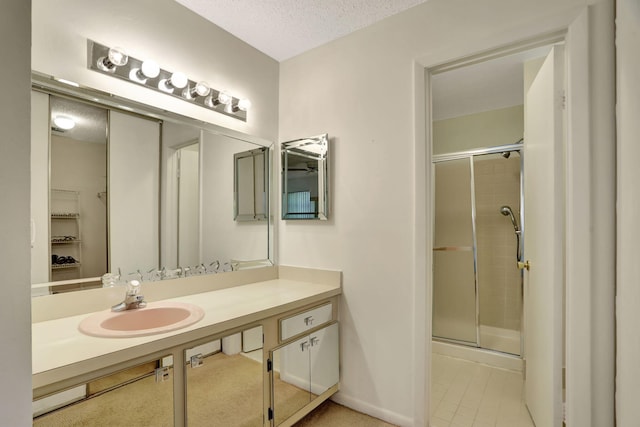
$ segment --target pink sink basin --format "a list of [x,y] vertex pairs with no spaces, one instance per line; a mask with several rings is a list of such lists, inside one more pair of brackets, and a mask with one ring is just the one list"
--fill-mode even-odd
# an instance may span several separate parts
[[143,308],[118,312],[106,311],[95,313],[82,320],[79,326],[79,331],[89,336],[116,338],[121,337],[125,338],[158,334],[180,329],[200,321],[204,316],[204,311],[196,305],[178,302],[154,302]]

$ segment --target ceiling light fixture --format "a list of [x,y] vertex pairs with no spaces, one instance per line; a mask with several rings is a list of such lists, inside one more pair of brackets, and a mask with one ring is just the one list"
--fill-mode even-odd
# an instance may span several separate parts
[[150,60],[143,61],[126,55],[123,49],[105,46],[88,39],[88,68],[94,71],[141,85],[151,90],[175,97],[212,111],[230,116],[243,121],[247,121],[247,112],[251,105],[250,100],[234,97],[228,92],[211,88],[207,82],[190,80],[184,72],[172,72],[161,68],[158,63]]
[[71,117],[64,115],[58,115],[54,117],[54,125],[58,128],[64,130],[69,130],[75,127],[75,122]]

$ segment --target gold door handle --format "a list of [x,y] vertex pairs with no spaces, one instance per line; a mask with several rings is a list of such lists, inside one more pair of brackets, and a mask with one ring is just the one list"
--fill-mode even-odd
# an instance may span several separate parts
[[528,271],[530,270],[530,263],[528,260],[524,262],[517,262],[517,265],[518,269],[522,270],[525,269]]

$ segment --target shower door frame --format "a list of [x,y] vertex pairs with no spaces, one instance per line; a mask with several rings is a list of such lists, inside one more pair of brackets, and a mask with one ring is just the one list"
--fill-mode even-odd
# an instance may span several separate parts
[[[512,354],[488,348],[482,347],[480,329],[480,310],[479,285],[477,257],[477,228],[474,165],[473,159],[477,156],[517,151],[520,156],[520,196],[519,217],[521,234],[519,243],[520,257],[517,261],[525,260],[524,248],[525,232],[524,209],[524,160],[523,139],[517,143],[469,150],[435,155],[432,156],[432,164],[455,160],[469,159],[472,231],[475,299],[476,343],[443,337],[436,337],[432,335],[432,339],[473,347],[484,350],[498,352],[504,354]],[[524,324],[523,310],[521,306],[520,339],[520,354],[515,356],[522,358],[524,351],[524,342],[523,338]],[[434,176],[432,192],[433,204],[435,206],[436,181]],[[520,289],[523,290],[523,273],[520,269]],[[432,250],[436,250],[434,245],[432,241]],[[432,172],[435,176],[435,166]]]

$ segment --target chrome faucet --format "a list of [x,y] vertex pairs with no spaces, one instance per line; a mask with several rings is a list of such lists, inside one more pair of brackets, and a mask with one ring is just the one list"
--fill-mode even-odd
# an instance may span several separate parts
[[127,290],[125,300],[111,307],[111,311],[115,312],[119,312],[134,309],[143,308],[148,304],[144,300],[144,295],[139,294],[140,288],[140,282],[137,280],[132,280],[127,283]]

